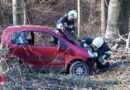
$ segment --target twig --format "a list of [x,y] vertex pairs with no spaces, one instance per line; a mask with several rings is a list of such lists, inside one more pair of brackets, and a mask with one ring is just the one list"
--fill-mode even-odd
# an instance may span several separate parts
[[120,35],[119,30],[117,30],[118,34],[119,37],[126,42],[128,41]]

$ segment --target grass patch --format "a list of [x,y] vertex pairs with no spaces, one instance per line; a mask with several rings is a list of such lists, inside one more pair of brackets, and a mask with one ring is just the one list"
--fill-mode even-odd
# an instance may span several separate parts
[[34,90],[41,89],[51,89],[55,90],[60,89],[67,90],[65,89],[69,90],[86,89],[110,89],[121,90],[125,88],[130,88],[129,86],[130,84],[130,66],[124,67],[120,67],[111,69],[105,72],[101,73],[97,75],[96,74],[91,76],[83,77],[71,75],[65,73],[53,72],[41,72],[31,71],[33,72],[28,71],[28,69],[20,66],[18,61],[15,58],[14,62],[13,59],[10,64],[9,62],[9,68],[10,68],[9,72],[8,72],[4,75],[4,79],[5,83],[4,88],[9,89],[13,89],[11,90],[18,89],[23,90],[23,89],[27,90],[28,89]]

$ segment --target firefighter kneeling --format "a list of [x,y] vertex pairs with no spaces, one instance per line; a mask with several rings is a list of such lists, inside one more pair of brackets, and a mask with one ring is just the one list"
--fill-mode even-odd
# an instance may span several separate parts
[[94,39],[90,38],[83,40],[81,42],[82,47],[86,48],[87,49],[91,49],[92,52],[93,50],[96,60],[98,70],[99,69],[106,69],[110,67],[110,63],[106,60],[111,56],[112,52],[110,48],[109,48],[107,44],[103,39],[104,38],[98,37]]

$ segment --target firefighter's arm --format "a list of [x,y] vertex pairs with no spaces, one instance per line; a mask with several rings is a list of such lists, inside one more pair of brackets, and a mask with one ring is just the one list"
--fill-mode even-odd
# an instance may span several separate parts
[[111,52],[113,51],[109,50],[105,52],[105,54],[110,55],[113,53]]
[[109,55],[113,54],[112,53],[112,51],[109,47],[105,41],[106,46],[105,44],[105,46],[106,50],[105,50],[104,54]]
[[63,17],[59,19],[58,22],[57,27],[59,30],[60,28],[63,33],[66,28],[67,22],[65,22],[65,17]]
[[75,29],[74,25],[70,25],[69,28],[71,29],[71,33],[74,34],[75,33]]
[[98,53],[96,52],[94,52],[94,57],[97,58],[98,57]]
[[62,32],[64,32],[65,28],[63,24],[62,23],[58,23],[57,26],[58,29],[61,29]]
[[[104,51],[104,55],[111,56],[112,52],[113,51],[109,50],[105,52]],[[96,52],[94,52],[95,57],[97,58],[98,57],[98,53]]]
[[81,42],[83,48],[84,46],[84,48],[89,50],[92,51],[91,47],[89,46],[91,45],[87,45],[89,44],[85,41],[87,40],[82,40]]
[[92,51],[94,55],[94,58],[97,58],[98,57],[98,53],[97,52],[93,52],[92,50],[90,46],[86,43],[86,40],[82,40],[81,42],[82,46],[83,47],[91,51]]

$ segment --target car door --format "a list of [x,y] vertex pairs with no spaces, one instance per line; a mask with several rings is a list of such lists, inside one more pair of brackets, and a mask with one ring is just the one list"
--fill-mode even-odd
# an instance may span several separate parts
[[11,39],[8,45],[9,49],[9,55],[11,56],[8,56],[12,58],[13,57],[14,58],[15,57],[19,58],[23,63],[25,61],[20,57],[25,56],[26,56],[24,49],[24,45],[28,44],[24,42],[26,42],[27,32],[23,31],[15,31],[17,32],[12,32]]
[[25,60],[25,62],[34,67],[40,67],[51,68],[49,67],[54,68],[63,68],[65,66],[65,62],[64,47],[59,47],[59,45],[53,46],[51,44],[49,45],[47,44],[52,42],[51,41],[52,35],[50,33],[44,32],[34,32],[36,31],[33,32],[35,37],[34,40],[34,45],[24,45],[24,48],[23,49],[26,55],[22,56],[21,58]]

